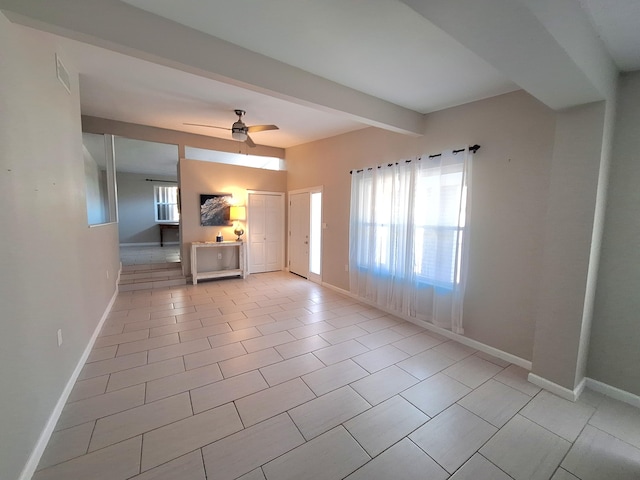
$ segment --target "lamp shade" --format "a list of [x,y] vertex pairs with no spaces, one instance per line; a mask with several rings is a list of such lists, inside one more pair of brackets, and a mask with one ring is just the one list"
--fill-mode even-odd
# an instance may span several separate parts
[[230,220],[245,220],[246,218],[246,210],[245,206],[231,206],[230,209]]

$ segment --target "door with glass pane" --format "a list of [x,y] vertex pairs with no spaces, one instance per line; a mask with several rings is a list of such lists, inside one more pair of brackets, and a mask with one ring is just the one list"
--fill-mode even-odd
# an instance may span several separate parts
[[290,194],[289,227],[289,271],[305,278],[309,277],[310,245],[310,192],[303,192],[301,193]]
[[289,231],[289,267],[290,271],[317,283],[321,283],[322,233],[323,226],[322,219],[322,187],[315,187],[309,190],[290,192]]

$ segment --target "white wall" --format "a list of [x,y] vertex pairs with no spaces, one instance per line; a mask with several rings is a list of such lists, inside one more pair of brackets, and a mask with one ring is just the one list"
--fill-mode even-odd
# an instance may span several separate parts
[[616,122],[600,267],[597,286],[587,372],[588,377],[640,396],[640,393],[640,215],[640,72],[620,75]]
[[[56,79],[55,52],[65,60],[64,52],[58,50],[52,37],[12,24],[0,13],[0,191],[2,196],[0,248],[0,297],[2,334],[0,338],[0,478],[11,480],[19,478],[64,388],[115,291],[115,281],[119,266],[116,225],[88,228],[85,193],[85,177],[81,135],[78,76],[71,63],[67,62],[73,91],[70,95]],[[56,332],[62,328],[64,343],[57,347]]]

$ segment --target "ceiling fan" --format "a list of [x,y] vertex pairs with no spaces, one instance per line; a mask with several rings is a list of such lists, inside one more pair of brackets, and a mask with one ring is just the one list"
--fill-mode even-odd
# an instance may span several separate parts
[[238,115],[238,120],[234,122],[231,128],[202,124],[188,123],[184,123],[184,125],[214,128],[229,130],[232,132],[232,138],[239,141],[243,141],[250,147],[255,147],[256,145],[247,133],[259,132],[269,130],[277,130],[280,128],[275,125],[260,125],[246,126],[242,119],[246,112],[240,109],[235,109],[235,114]]

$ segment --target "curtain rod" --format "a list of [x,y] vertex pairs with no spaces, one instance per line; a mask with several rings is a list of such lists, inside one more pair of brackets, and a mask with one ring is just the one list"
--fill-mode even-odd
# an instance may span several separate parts
[[[468,147],[468,150],[475,154],[481,147],[480,145],[476,144]],[[454,154],[465,151],[467,149],[460,149],[454,150],[451,152]],[[429,155],[428,158],[434,158],[438,157],[442,155],[442,153],[438,153],[440,154]],[[405,163],[410,163],[413,161],[410,159],[406,160],[405,159]],[[354,172],[359,173],[365,170],[364,169],[360,169]],[[390,167],[395,163],[390,163],[385,166]],[[373,170],[373,167],[366,168],[368,171]],[[423,158],[418,156],[417,160],[421,160]],[[352,170],[348,173],[352,174],[355,170]],[[381,166],[377,166],[378,169],[383,167]],[[394,164],[397,165],[398,161]]]
[[150,182],[158,182],[173,183],[177,183],[177,181],[160,180],[156,179],[150,179],[148,178],[144,180]]

